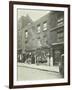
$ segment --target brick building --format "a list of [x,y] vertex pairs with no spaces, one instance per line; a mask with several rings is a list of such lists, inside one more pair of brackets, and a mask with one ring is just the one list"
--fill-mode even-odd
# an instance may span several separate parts
[[47,52],[50,56],[51,57],[53,58],[53,65],[58,65],[59,63],[60,58],[61,56],[64,52],[64,12],[60,11],[51,11],[51,12],[42,17],[38,20],[35,22],[35,25],[37,33],[37,42],[38,40],[41,45],[41,47],[47,47],[46,49],[44,48],[43,51],[44,49],[46,53]]
[[22,55],[23,51],[25,48],[24,49],[25,44],[23,44],[23,40],[25,40],[24,35],[25,37],[25,32],[23,31],[26,26],[30,23],[32,23],[32,22],[31,18],[27,15],[28,16],[22,16],[18,19],[17,26],[17,54],[18,60],[22,59]]

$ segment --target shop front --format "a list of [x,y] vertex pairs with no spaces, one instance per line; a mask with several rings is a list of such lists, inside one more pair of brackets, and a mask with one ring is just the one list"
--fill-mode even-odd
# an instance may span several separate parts
[[53,43],[52,46],[53,60],[53,65],[58,66],[60,61],[61,61],[61,55],[64,54],[64,43],[62,42],[60,43]]

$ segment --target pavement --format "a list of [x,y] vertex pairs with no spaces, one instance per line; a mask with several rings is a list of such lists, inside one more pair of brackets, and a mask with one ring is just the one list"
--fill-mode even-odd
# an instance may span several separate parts
[[46,71],[54,72],[59,73],[59,66],[49,66],[46,64],[42,64],[36,65],[38,64],[33,64],[21,63],[16,64],[20,67],[25,67],[35,69]]

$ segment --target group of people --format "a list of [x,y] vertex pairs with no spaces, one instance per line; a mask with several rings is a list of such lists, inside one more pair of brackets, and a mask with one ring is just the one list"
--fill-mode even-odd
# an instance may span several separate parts
[[48,54],[44,54],[40,55],[42,54],[37,55],[33,53],[29,52],[30,53],[24,53],[22,56],[22,60],[21,58],[20,62],[31,64],[38,64],[45,63],[50,66],[53,66],[53,57],[50,57],[52,56]]

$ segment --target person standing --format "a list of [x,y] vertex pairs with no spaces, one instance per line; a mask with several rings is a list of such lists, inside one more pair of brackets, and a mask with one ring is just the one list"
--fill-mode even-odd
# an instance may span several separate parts
[[53,57],[50,57],[50,66],[53,66]]
[[49,52],[47,55],[47,63],[48,67],[50,65],[49,62],[50,64],[49,56]]

